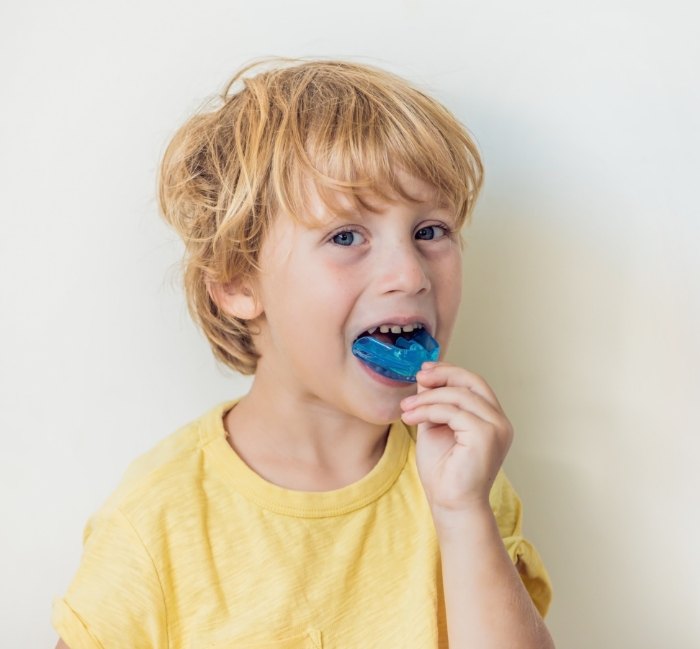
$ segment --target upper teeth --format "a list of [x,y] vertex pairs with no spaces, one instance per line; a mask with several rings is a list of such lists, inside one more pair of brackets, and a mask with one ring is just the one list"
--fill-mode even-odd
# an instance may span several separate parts
[[381,333],[390,333],[398,334],[402,332],[411,332],[415,329],[423,328],[423,325],[420,323],[415,323],[402,326],[389,324],[383,325],[369,329],[368,332],[370,334],[374,333],[378,328]]

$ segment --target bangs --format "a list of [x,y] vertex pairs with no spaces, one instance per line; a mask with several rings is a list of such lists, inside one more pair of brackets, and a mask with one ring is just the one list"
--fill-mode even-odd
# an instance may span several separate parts
[[299,67],[293,93],[285,93],[285,101],[276,105],[283,109],[273,146],[271,173],[271,188],[276,208],[302,223],[316,227],[322,219],[321,215],[310,213],[309,190],[314,191],[331,214],[343,216],[363,210],[376,211],[376,202],[393,202],[397,200],[416,202],[423,200],[405,181],[405,174],[422,181],[434,189],[434,203],[451,211],[459,229],[467,222],[482,183],[483,171],[477,148],[467,131],[442,105],[385,71],[337,63],[308,70]]

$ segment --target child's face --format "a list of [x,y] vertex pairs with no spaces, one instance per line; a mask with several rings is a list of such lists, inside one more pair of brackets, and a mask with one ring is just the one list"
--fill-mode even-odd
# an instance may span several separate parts
[[[393,381],[377,375],[352,354],[351,345],[362,332],[381,324],[422,322],[430,334],[440,342],[443,357],[454,326],[461,295],[462,259],[458,233],[454,231],[454,215],[432,204],[433,189],[419,180],[403,177],[409,192],[426,200],[420,204],[404,202],[384,204],[382,213],[366,211],[356,217],[334,221],[328,214],[321,229],[304,226],[283,215],[276,219],[261,250],[258,289],[263,312],[260,318],[261,334],[254,340],[260,354],[257,376],[271,378],[279,389],[288,390],[373,424],[386,424],[400,417],[399,400],[416,391],[415,384]],[[317,214],[325,214],[318,198],[309,207]]]

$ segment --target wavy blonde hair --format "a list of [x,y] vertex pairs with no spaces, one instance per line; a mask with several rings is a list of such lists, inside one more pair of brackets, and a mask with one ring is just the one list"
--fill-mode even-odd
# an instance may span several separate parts
[[162,215],[184,240],[184,283],[189,311],[206,336],[217,359],[244,374],[253,374],[259,358],[248,322],[229,315],[218,307],[208,288],[212,282],[226,284],[254,278],[261,245],[273,219],[280,213],[304,223],[311,219],[304,207],[308,202],[309,182],[329,209],[338,210],[337,193],[366,208],[368,194],[387,200],[399,198],[415,200],[397,178],[398,168],[434,186],[438,199],[456,215],[460,229],[469,219],[484,176],[478,149],[467,131],[445,107],[398,76],[371,66],[336,60],[303,60],[273,59],[247,65],[233,76],[213,105],[199,111],[178,130],[166,148],[159,171],[158,194]]

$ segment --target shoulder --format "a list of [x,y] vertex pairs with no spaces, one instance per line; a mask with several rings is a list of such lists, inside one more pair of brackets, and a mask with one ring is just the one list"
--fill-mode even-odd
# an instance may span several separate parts
[[217,405],[199,417],[180,427],[130,463],[117,487],[100,508],[89,520],[84,531],[84,539],[88,536],[97,522],[119,515],[149,508],[168,495],[174,499],[179,489],[187,489],[193,480],[201,478],[202,464],[199,460],[204,448],[214,439],[225,434],[222,421],[223,414],[234,402],[226,402]]
[[490,493],[490,503],[495,516],[504,545],[535,605],[542,616],[546,614],[552,599],[552,584],[548,573],[543,561],[534,544],[523,535],[523,509],[520,497],[506,476],[503,470],[500,470]]
[[498,473],[491,490],[489,498],[491,507],[498,523],[502,536],[508,536],[514,533],[520,533],[522,518],[522,506],[520,498],[502,468]]

